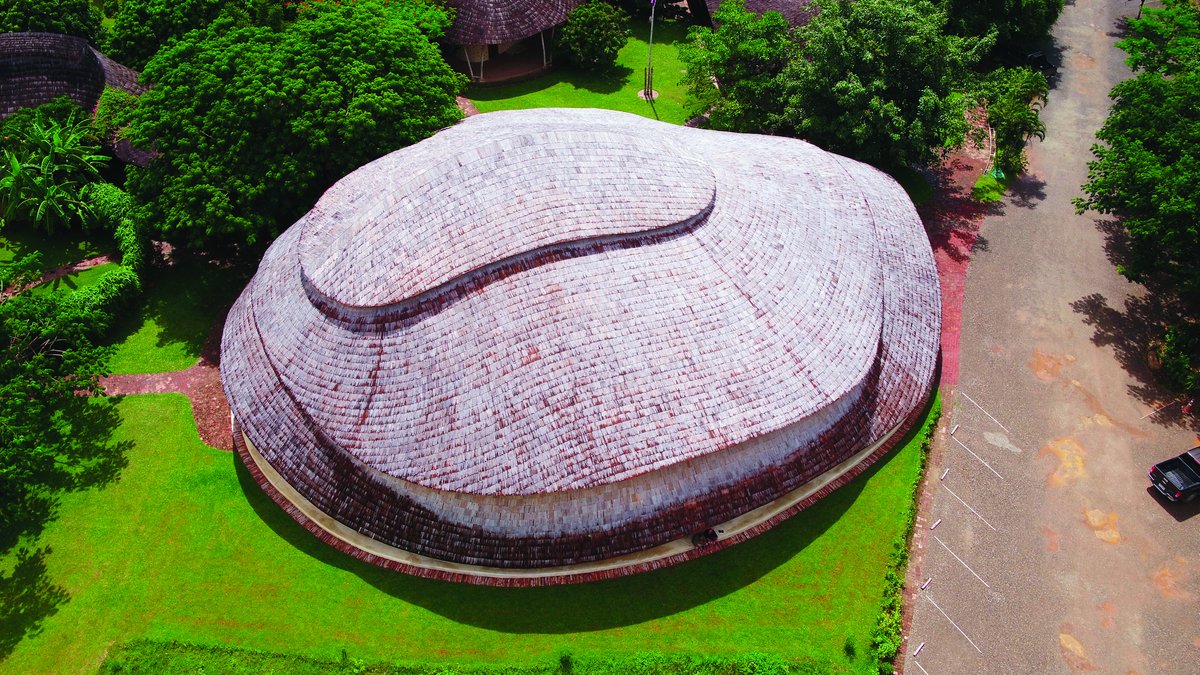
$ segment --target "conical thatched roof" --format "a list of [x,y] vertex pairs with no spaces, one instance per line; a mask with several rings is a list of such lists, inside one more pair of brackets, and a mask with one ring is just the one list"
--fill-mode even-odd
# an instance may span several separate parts
[[468,45],[498,44],[523,39],[565,22],[570,11],[586,0],[448,0],[448,4],[457,12],[452,28],[448,31],[447,38],[455,44]]

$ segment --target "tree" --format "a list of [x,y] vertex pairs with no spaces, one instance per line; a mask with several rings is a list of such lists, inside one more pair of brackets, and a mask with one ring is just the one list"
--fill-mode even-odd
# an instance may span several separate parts
[[84,112],[74,104],[61,99],[23,114],[11,116],[0,128],[5,147],[0,158],[0,227],[10,222],[23,222],[38,226],[49,232],[60,226],[88,226],[91,222],[91,210],[81,193],[86,184],[99,180],[100,171],[109,158],[100,152],[100,145]]
[[782,75],[787,103],[780,120],[780,128],[830,150],[885,168],[893,168],[936,159],[938,150],[960,144],[966,132],[963,97],[955,90],[966,79],[967,71],[990,46],[990,40],[943,34],[945,15],[927,0],[859,0],[823,3],[813,20],[796,32],[802,46],[801,58],[793,59]]
[[998,49],[1017,50],[1035,43],[1046,35],[1061,13],[1064,5],[1063,0],[943,0],[942,6],[948,17],[948,29],[956,34],[966,36],[986,36],[994,33],[996,37],[995,45]]
[[1045,76],[1041,73],[1028,68],[1021,67],[1008,69],[1000,68],[988,74],[981,86],[980,96],[986,106],[988,124],[995,134],[995,165],[1008,174],[1018,174],[1026,168],[1025,146],[1029,137],[1045,138],[1046,127],[1040,118],[1040,109],[1046,102],[1049,92],[1049,85]]
[[108,33],[105,48],[108,55],[128,66],[137,69],[142,69],[159,49],[190,31],[206,27],[220,16],[226,16],[243,25],[273,23],[265,19],[269,16],[275,18],[274,24],[277,28],[277,18],[267,12],[270,7],[281,13],[282,7],[278,0],[251,0],[247,2],[233,2],[229,0],[121,0]]
[[[110,402],[79,395],[100,395],[99,377],[104,374],[110,348],[97,346],[96,340],[112,319],[101,306],[62,293],[35,294],[25,291],[0,299],[0,468],[0,550],[8,550],[21,534],[36,530],[53,513],[57,493],[110,480],[122,465],[121,445],[113,442],[109,436],[119,420]],[[35,253],[6,271],[0,283],[6,290],[23,287],[40,273],[40,261]]]
[[628,26],[629,16],[617,7],[601,0],[591,0],[571,10],[558,39],[558,47],[563,50],[569,60],[581,68],[589,70],[599,70],[611,67],[615,63],[618,52],[627,43],[631,33]]
[[1166,0],[1162,9],[1147,9],[1143,18],[1130,21],[1131,36],[1117,44],[1130,54],[1129,65],[1142,71],[1117,85],[1109,96],[1115,101],[1102,128],[1096,134],[1101,143],[1093,146],[1094,161],[1089,162],[1088,181],[1082,186],[1086,197],[1076,201],[1076,208],[1121,216],[1130,237],[1131,255],[1120,271],[1133,281],[1144,281],[1149,276],[1161,276],[1177,290],[1180,297],[1200,305],[1200,193],[1195,186],[1200,182],[1200,31],[1196,9],[1183,0]]
[[1096,159],[1088,163],[1088,180],[1082,187],[1085,197],[1075,200],[1077,211],[1093,210],[1118,216],[1129,237],[1129,254],[1118,270],[1131,281],[1153,282],[1157,292],[1179,302],[1179,317],[1166,327],[1155,349],[1167,384],[1200,395],[1200,258],[1200,134],[1200,10],[1183,0],[1165,0],[1161,9],[1146,9],[1143,18],[1130,20],[1130,36],[1117,44],[1130,55],[1127,61],[1138,74],[1114,87],[1109,96],[1115,101],[1091,151]]
[[0,5],[0,33],[9,32],[41,32],[58,33],[80,37],[94,43],[99,38],[102,15],[86,0],[4,0]]
[[295,22],[279,32],[259,27],[239,27],[224,18],[165,47],[147,66],[143,77],[154,83],[133,112],[127,136],[137,145],[154,148],[160,156],[146,168],[129,167],[127,188],[136,201],[135,217],[177,242],[198,245],[266,242],[304,213],[335,180],[372,159],[422,139],[462,118],[454,99],[466,80],[447,66],[433,40],[450,25],[446,12],[433,4],[362,0],[352,3],[316,2],[303,6]]
[[681,58],[687,67],[683,81],[688,90],[686,105],[691,115],[708,115],[710,128],[744,132],[769,132],[774,124],[773,118],[782,112],[784,95],[780,75],[796,52],[789,25],[780,13],[769,10],[760,16],[745,9],[744,0],[724,0],[713,16],[716,30],[697,25],[689,30],[688,41],[681,49]]

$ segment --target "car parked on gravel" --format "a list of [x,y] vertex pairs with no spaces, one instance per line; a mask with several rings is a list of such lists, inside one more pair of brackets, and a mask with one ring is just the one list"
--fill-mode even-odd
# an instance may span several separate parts
[[1196,447],[1181,454],[1177,457],[1160,462],[1150,467],[1148,474],[1152,484],[1156,489],[1171,501],[1190,501],[1200,494],[1200,447]]

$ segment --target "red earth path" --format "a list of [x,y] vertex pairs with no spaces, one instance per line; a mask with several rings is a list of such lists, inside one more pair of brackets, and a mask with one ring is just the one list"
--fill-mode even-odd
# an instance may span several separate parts
[[976,180],[988,166],[991,146],[975,147],[970,141],[948,156],[941,166],[932,169],[934,197],[931,203],[918,208],[932,246],[941,288],[943,309],[941,347],[942,354],[940,387],[952,387],[957,384],[959,361],[959,345],[965,280],[970,256],[976,241],[982,218],[997,207],[976,201],[971,194]]

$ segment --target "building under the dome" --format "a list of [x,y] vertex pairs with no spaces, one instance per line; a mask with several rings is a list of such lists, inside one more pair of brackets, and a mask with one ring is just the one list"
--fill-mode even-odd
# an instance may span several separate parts
[[447,0],[447,4],[455,10],[454,22],[447,34],[447,40],[455,46],[449,55],[464,62],[472,81],[484,81],[485,64],[489,61],[506,55],[510,59],[522,59],[523,63],[517,64],[516,72],[536,72],[549,66],[555,29],[566,22],[568,13],[586,0]]
[[[542,109],[482,114],[366,165],[343,179],[269,248],[257,273],[230,311],[223,338],[221,368],[239,453],[260,485],[297,520],[326,542],[369,562],[423,576],[496,585],[554,584],[613,577],[674,564],[744,540],[791,516],[857,475],[892,447],[923,411],[932,386],[939,341],[940,295],[932,254],[913,205],[893,179],[868,166],[793,139],[690,129],[611,111]],[[719,540],[697,547],[692,535],[712,528]]]

